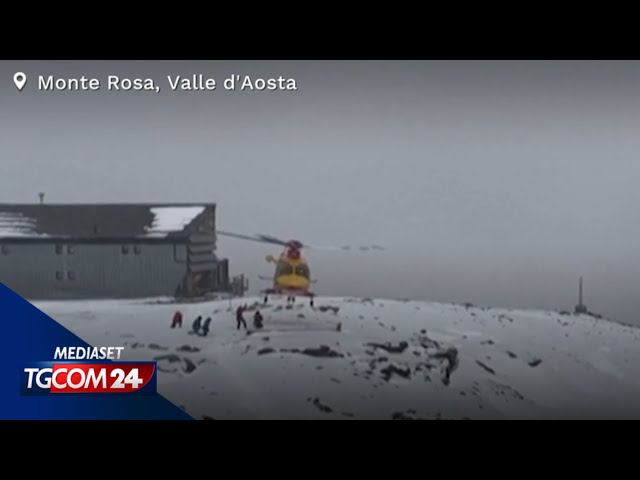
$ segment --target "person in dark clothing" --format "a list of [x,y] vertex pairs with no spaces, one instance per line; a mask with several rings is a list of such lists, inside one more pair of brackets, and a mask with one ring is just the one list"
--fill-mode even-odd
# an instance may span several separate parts
[[203,326],[202,327],[202,331],[201,336],[207,336],[209,332],[209,326],[211,322],[211,317],[208,317],[204,322]]
[[260,329],[263,328],[263,317],[259,310],[258,309],[254,315],[254,326],[256,329]]
[[244,328],[247,329],[247,325],[243,315],[244,311],[246,308],[246,306],[238,306],[237,310],[236,311],[237,329],[239,330],[242,324],[243,326],[244,324]]
[[176,311],[173,317],[171,325],[171,328],[175,328],[176,326],[181,328],[182,326],[182,322],[183,316],[181,312],[180,311]]
[[198,334],[201,327],[202,319],[201,315],[200,317],[199,315],[194,321],[192,325],[192,327],[193,333]]

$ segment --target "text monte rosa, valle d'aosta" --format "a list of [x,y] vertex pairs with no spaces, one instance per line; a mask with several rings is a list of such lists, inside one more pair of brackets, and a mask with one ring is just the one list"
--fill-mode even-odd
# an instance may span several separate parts
[[[220,84],[214,77],[210,77],[200,74],[194,74],[189,76],[173,75],[166,75],[168,86],[172,91],[212,91],[218,89],[222,86],[225,90],[254,91],[297,91],[298,87],[295,79],[281,76],[273,78],[264,78],[235,74],[225,77]],[[64,78],[51,75],[46,76],[40,75],[38,79],[38,89],[45,91],[98,91],[104,86],[111,91],[160,91],[160,85],[152,78],[128,78],[115,75],[108,75],[104,84],[99,78],[82,76],[75,78]]]

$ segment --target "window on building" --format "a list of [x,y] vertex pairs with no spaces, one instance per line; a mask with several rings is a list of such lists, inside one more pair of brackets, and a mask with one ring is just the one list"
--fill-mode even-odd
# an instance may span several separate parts
[[73,271],[68,271],[67,274],[67,278],[72,281],[74,281],[76,279],[75,272]]
[[75,254],[75,247],[70,245],[70,246],[67,247],[67,252],[70,256],[71,255]]
[[56,255],[62,255],[63,253],[63,245],[56,245],[55,247],[55,251]]
[[122,254],[124,255],[128,255],[129,253],[129,247],[125,245],[123,245],[121,249]]
[[134,254],[136,255],[140,255],[141,253],[141,247],[139,245],[135,245],[134,248]]
[[8,246],[6,245],[2,245],[1,250],[1,254],[4,255],[8,255],[10,252],[10,250]]
[[56,280],[62,281],[64,278],[63,272],[61,271],[56,271]]

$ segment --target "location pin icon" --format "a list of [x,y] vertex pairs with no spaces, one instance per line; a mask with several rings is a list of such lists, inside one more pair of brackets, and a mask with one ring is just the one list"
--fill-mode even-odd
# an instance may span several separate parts
[[23,88],[26,83],[26,75],[22,72],[17,72],[16,74],[15,72],[13,79],[16,86],[19,91],[22,91]]

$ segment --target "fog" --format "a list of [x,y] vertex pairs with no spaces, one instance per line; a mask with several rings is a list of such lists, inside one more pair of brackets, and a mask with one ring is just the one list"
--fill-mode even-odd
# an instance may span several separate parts
[[[578,277],[583,274],[588,308],[620,321],[640,324],[635,304],[640,284],[640,187],[640,62],[348,62],[0,62],[0,94],[1,202],[32,202],[44,190],[47,202],[217,202],[219,229],[248,233],[259,232],[321,245],[376,244],[387,246],[386,252],[307,252],[318,294],[421,299],[528,308],[572,309],[576,302]],[[233,73],[297,79],[297,92],[171,92],[166,76],[200,74],[222,79]],[[36,76],[49,74],[64,77],[153,77],[162,87],[161,93],[92,91],[82,92],[38,92]],[[257,244],[221,238],[218,253],[230,259],[233,273],[247,273],[254,291],[265,285],[256,277],[273,273],[263,256],[279,251]],[[21,93],[12,84],[15,71],[27,73],[27,84]]]

